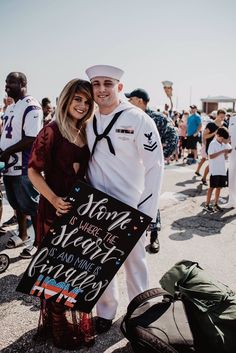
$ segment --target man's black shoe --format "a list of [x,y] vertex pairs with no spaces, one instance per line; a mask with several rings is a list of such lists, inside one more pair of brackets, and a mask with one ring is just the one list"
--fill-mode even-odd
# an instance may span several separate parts
[[104,333],[110,330],[110,329],[112,325],[112,320],[104,319],[106,318],[97,317],[95,324],[95,328],[97,333],[99,334]]
[[157,229],[153,229],[152,231],[151,229],[150,240],[150,244],[149,251],[152,253],[158,253],[160,249],[160,244],[158,238],[158,233]]
[[156,240],[150,243],[149,251],[152,253],[158,253],[160,249],[160,244],[158,239],[156,239]]
[[202,184],[206,186],[208,185],[207,182],[207,181],[202,178],[201,181]]

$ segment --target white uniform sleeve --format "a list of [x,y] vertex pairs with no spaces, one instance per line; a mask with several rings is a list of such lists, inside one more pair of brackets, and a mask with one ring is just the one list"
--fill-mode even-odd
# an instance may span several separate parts
[[164,168],[164,160],[162,146],[159,134],[155,124],[149,116],[145,116],[146,119],[144,119],[139,130],[136,141],[138,150],[145,169],[144,184],[144,189],[142,194],[140,200],[138,207],[139,210],[153,218],[153,222],[155,222],[159,203],[162,180]]
[[41,108],[37,106],[29,106],[28,108],[27,106],[25,113],[26,113],[23,124],[23,128],[25,135],[25,136],[32,137],[36,137],[40,130],[41,130],[43,122],[43,113]]

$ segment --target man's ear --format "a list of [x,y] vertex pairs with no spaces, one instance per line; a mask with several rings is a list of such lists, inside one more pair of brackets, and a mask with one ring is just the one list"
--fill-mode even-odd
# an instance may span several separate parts
[[121,83],[119,83],[118,86],[118,92],[121,92],[123,88],[123,84]]

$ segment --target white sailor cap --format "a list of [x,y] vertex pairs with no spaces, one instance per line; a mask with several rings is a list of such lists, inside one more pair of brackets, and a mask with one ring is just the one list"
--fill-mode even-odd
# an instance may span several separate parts
[[173,83],[173,82],[166,80],[167,81],[162,81],[163,87],[172,87]]
[[89,79],[92,80],[93,78],[101,76],[102,77],[107,77],[115,79],[119,81],[122,76],[124,72],[124,71],[116,67],[107,65],[97,65],[90,67],[85,71]]

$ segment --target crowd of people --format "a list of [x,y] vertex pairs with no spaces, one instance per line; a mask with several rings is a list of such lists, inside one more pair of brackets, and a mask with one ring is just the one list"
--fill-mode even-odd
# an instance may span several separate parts
[[[173,111],[154,111],[149,106],[150,96],[144,89],[137,88],[125,95],[129,101],[123,101],[119,98],[123,88],[121,80],[124,73],[121,69],[107,65],[95,65],[85,70],[89,80],[75,79],[68,82],[62,90],[54,110],[50,98],[43,98],[41,104],[27,93],[27,78],[22,72],[10,72],[6,78],[6,92],[8,97],[4,101],[4,110],[1,121],[0,160],[6,164],[3,181],[8,201],[14,211],[14,216],[0,227],[0,235],[5,234],[5,226],[18,222],[18,232],[10,237],[6,246],[10,248],[27,245],[19,256],[30,259],[46,237],[56,215],[61,217],[70,210],[71,204],[65,198],[77,179],[84,181],[150,216],[152,220],[147,230],[150,235],[149,251],[156,254],[160,249],[158,234],[161,228],[159,205],[164,166],[179,161],[188,164],[196,164],[195,176],[201,177],[200,171],[204,163],[209,161],[201,180],[204,185],[208,184],[207,177],[209,173],[209,187],[204,208],[208,212],[222,212],[219,202],[221,188],[229,185],[229,207],[236,207],[236,129],[236,115],[228,116],[225,110],[221,109],[209,116],[206,124],[195,104],[181,112]],[[91,345],[94,341],[93,315],[66,309],[62,304],[41,300],[41,316],[39,334],[52,336],[55,346],[62,348],[76,348],[82,344]],[[148,271],[146,259],[146,232],[140,239],[124,263],[127,281],[127,290],[129,301],[148,288]],[[111,328],[118,307],[119,293],[116,275],[98,301],[95,328],[98,334],[106,332]],[[27,229],[27,221],[30,217],[35,233],[34,242],[29,244]],[[213,206],[210,201],[214,189],[215,193]],[[229,154],[229,169],[227,172],[226,163]]]

